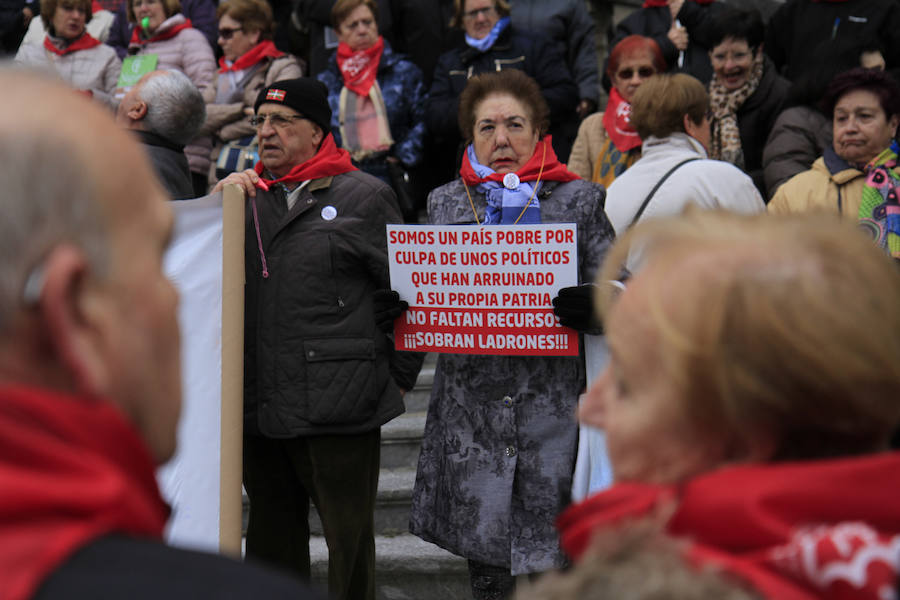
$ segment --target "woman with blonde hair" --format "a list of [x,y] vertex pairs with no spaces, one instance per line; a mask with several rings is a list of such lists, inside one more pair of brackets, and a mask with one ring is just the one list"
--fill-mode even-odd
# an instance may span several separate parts
[[[667,535],[683,539],[684,560],[732,573],[767,599],[855,598],[875,600],[893,595],[900,566],[899,452],[890,451],[890,438],[900,422],[900,281],[895,266],[857,228],[830,215],[742,216],[712,211],[696,212],[639,224],[619,239],[607,257],[598,280],[599,302],[612,357],[608,368],[588,392],[579,409],[579,420],[604,428],[616,485],[567,510],[559,520],[563,546],[577,560],[597,531],[609,532],[640,519],[657,518]],[[631,278],[622,280],[625,262],[631,264]]]

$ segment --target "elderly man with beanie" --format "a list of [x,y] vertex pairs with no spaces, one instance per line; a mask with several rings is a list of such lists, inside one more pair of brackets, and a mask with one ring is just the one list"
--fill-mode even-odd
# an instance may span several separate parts
[[316,504],[329,550],[329,591],[332,599],[374,599],[374,508],[380,460],[380,426],[403,412],[402,393],[413,385],[420,366],[420,356],[394,352],[390,338],[375,325],[374,291],[389,287],[385,224],[402,221],[393,190],[385,183],[354,168],[347,151],[337,148],[329,128],[331,115],[325,86],[312,78],[278,81],[260,91],[252,120],[258,132],[260,160],[255,169],[231,174],[216,185],[215,192],[228,182],[240,185],[247,195],[245,318],[245,395],[244,481],[251,503],[246,554],[309,576],[309,500]]

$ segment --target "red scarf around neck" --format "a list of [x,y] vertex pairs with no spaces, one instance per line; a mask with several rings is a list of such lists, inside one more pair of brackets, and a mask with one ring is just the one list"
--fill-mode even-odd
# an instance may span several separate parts
[[44,579],[74,552],[94,539],[113,532],[160,539],[169,511],[159,494],[153,462],[145,446],[134,429],[111,404],[101,400],[71,396],[38,388],[0,387],[0,597],[4,600],[25,600],[31,597]]
[[603,116],[603,124],[608,136],[616,147],[623,153],[641,145],[642,141],[633,126],[630,119],[631,111],[631,106],[618,92],[617,88],[613,87],[610,93],[608,104]]
[[336,55],[338,67],[343,77],[344,86],[360,96],[367,96],[376,79],[377,71],[384,48],[384,40],[380,35],[375,44],[366,50],[354,51],[345,43],[341,42],[338,46]]
[[[539,175],[542,181],[551,181],[566,182],[581,178],[568,170],[564,164],[560,163],[553,149],[551,136],[547,135],[536,143],[535,149],[531,157],[516,173],[520,181],[526,182],[537,180]],[[504,174],[494,173],[482,179],[475,171],[468,160],[468,153],[464,152],[459,173],[466,184],[472,186],[488,181],[503,182]]]
[[89,33],[85,32],[78,38],[62,50],[54,45],[49,36],[45,36],[43,43],[44,48],[60,56],[81,50],[93,48],[101,44],[100,41],[92,37]]
[[255,164],[255,170],[266,189],[277,183],[296,183],[345,173],[358,169],[352,163],[350,155],[346,150],[337,148],[332,134],[328,133],[316,154],[305,162],[295,166],[289,173],[282,177],[272,180],[261,178],[265,168],[261,160]]
[[134,44],[141,45],[153,42],[163,41],[173,37],[183,30],[193,27],[190,19],[186,19],[183,23],[178,24],[162,32],[160,32],[145,40],[141,38],[140,33],[141,28],[139,23],[134,26],[131,39],[129,44]]
[[851,458],[730,467],[698,476],[679,487],[623,482],[566,510],[558,519],[562,546],[569,555],[577,558],[587,549],[593,531],[657,513],[655,509],[669,505],[676,509],[666,526],[667,533],[688,541],[687,559],[698,565],[714,564],[750,583],[766,598],[782,600],[877,600],[895,588],[900,564],[900,505],[896,502],[900,491],[900,452],[886,452]]
[[227,65],[224,57],[220,57],[219,62],[220,67],[219,72],[223,73],[231,71],[239,71],[254,66],[262,60],[266,58],[279,58],[286,55],[277,49],[273,41],[269,40],[263,40],[251,49],[239,57],[234,62],[231,66]]

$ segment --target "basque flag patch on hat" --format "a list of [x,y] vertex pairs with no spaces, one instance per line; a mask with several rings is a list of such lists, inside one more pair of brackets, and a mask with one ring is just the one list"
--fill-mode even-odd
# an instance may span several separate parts
[[273,100],[283,102],[286,94],[284,90],[275,89],[271,89],[267,91],[266,100]]

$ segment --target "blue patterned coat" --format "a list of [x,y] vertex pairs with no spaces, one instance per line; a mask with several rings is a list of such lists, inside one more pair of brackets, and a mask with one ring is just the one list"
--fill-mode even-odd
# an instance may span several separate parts
[[[425,117],[424,106],[426,93],[420,69],[402,55],[393,52],[386,40],[376,76],[387,110],[391,136],[395,142],[389,154],[396,157],[407,167],[417,166],[422,161],[425,130]],[[316,77],[328,87],[328,101],[332,112],[331,129],[337,145],[341,147],[339,115],[339,100],[343,83],[334,52],[326,70]],[[360,168],[384,179],[387,175],[387,170],[376,165],[359,164]]]
[[[577,442],[576,403],[586,384],[582,357],[526,357],[441,354],[438,361],[413,496],[411,532],[464,557],[492,565],[509,567],[514,575],[547,570],[564,565],[553,520],[569,501]],[[591,282],[615,233],[603,210],[605,193],[601,185],[578,180],[562,184],[547,181],[538,193],[543,223],[572,222],[577,224],[579,281]],[[458,179],[432,191],[428,199],[429,221],[434,224],[474,223],[474,219],[462,181]],[[471,187],[479,221],[484,221],[484,196]]]

